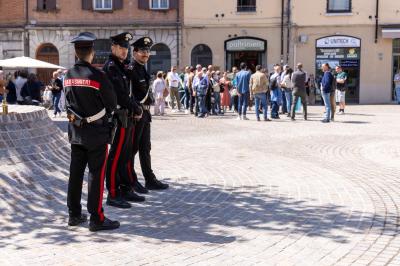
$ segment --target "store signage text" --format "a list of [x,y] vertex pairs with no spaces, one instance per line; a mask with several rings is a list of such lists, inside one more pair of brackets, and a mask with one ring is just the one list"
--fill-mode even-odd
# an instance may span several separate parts
[[265,51],[265,42],[261,40],[251,39],[237,39],[226,42],[226,50],[229,51]]
[[360,39],[355,38],[346,36],[329,36],[331,37],[327,37],[319,39],[317,41],[316,47],[319,48],[332,47],[330,48],[339,47],[341,48],[346,47],[360,47],[361,43]]

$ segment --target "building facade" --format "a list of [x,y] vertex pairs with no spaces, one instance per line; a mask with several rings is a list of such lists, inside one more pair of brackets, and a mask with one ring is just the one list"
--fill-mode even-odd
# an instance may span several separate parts
[[314,74],[317,80],[321,75],[320,66],[327,61],[333,67],[340,64],[349,74],[349,84],[348,100],[357,103],[390,103],[393,98],[393,75],[400,67],[400,2],[388,0],[367,1],[363,0],[295,0],[273,1],[249,0],[213,1],[209,0],[199,1],[185,1],[182,53],[182,63],[186,65],[200,64],[213,64],[223,69],[230,69],[243,61],[251,65],[260,64],[272,69],[273,64],[278,63],[293,65],[297,62],[302,62],[309,74]]
[[[131,32],[134,36],[134,40],[144,36],[150,36],[155,42],[151,52],[153,56],[148,64],[148,69],[152,72],[162,69],[167,70],[173,65],[179,64],[179,48],[182,16],[181,5],[184,1],[174,0],[26,0],[18,2],[23,6],[18,10],[27,10],[22,15],[22,25],[13,28],[1,27],[4,33],[0,33],[2,52],[3,58],[25,55],[66,67],[71,67],[75,61],[75,56],[73,47],[70,43],[71,38],[80,32],[87,31],[93,32],[99,38],[95,43],[96,56],[93,62],[100,67],[104,63],[110,52],[111,43],[109,37],[125,31]],[[14,53],[3,52],[9,50],[7,44],[13,38],[20,41],[16,47],[23,47]],[[45,82],[50,79],[51,72],[47,70],[38,70],[38,77]],[[10,32],[15,35],[19,34],[20,38],[10,36]]]

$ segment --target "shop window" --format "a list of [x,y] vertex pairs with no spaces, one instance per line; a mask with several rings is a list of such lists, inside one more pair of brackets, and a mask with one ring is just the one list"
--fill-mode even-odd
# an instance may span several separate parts
[[112,0],[94,0],[93,5],[94,10],[111,10],[112,8]]
[[151,0],[151,9],[168,9],[169,7],[169,1],[167,0]]
[[256,0],[237,0],[237,12],[255,12],[256,10]]
[[351,5],[352,5],[352,1],[350,0],[327,0],[327,13],[350,13],[352,8]]
[[400,39],[394,39],[393,42],[393,53],[396,54],[400,54]]
[[37,10],[40,11],[55,11],[56,9],[56,0],[38,0],[37,3]]
[[192,66],[196,66],[197,64],[201,64],[204,68],[204,66],[207,67],[208,65],[212,65],[212,52],[210,48],[206,45],[204,44],[200,44],[196,46],[195,46],[192,51],[191,54],[191,64]]

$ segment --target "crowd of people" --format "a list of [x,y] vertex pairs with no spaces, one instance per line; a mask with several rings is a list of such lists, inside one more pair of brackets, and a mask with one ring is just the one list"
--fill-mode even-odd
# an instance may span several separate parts
[[0,78],[3,90],[0,90],[0,101],[5,97],[7,104],[32,105],[41,105],[54,110],[54,117],[62,115],[62,112],[65,112],[65,106],[63,84],[64,75],[66,71],[60,69],[54,72],[53,72],[51,81],[46,85],[41,81],[40,81],[35,73],[29,73],[26,69],[15,71],[13,74],[9,73],[6,76],[2,70],[0,70]]
[[325,105],[325,118],[321,121],[325,123],[333,121],[337,102],[340,110],[336,114],[343,115],[345,111],[345,96],[347,88],[347,75],[339,65],[333,72],[328,63],[322,66],[323,77],[318,85],[313,74],[308,75],[303,69],[302,63],[298,63],[295,70],[286,65],[282,67],[278,64],[274,65],[272,73],[268,73],[267,69],[259,65],[254,68],[241,63],[239,68],[233,67],[231,72],[227,71],[221,71],[210,65],[206,68],[199,64],[195,66],[186,66],[183,73],[178,74],[176,65],[167,73],[161,71],[157,73],[153,86],[153,91],[156,101],[154,108],[154,115],[164,115],[166,103],[174,112],[183,112],[202,118],[212,115],[223,115],[229,110],[237,115],[237,120],[248,120],[247,113],[254,106],[257,120],[261,121],[260,115],[263,114],[263,120],[280,119],[280,115],[286,114],[291,120],[295,120],[296,111],[303,110],[303,117],[307,121],[307,104],[315,104],[317,98],[320,97],[321,103]]

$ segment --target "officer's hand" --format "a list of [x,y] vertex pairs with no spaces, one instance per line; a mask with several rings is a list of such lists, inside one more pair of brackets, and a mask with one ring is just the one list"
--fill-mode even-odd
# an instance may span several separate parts
[[133,118],[137,121],[138,121],[142,118],[142,114],[138,115],[135,115]]

